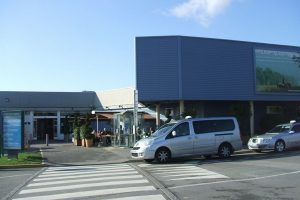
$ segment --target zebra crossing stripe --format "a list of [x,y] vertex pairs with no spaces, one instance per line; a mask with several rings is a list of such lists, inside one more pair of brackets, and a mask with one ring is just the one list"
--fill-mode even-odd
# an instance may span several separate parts
[[174,174],[183,173],[185,174],[194,173],[196,172],[200,174],[215,174],[215,172],[208,171],[190,170],[175,170],[177,171],[165,172],[157,172],[159,173],[154,172],[153,174],[159,175],[160,174],[164,175],[167,174],[171,174],[169,175]]
[[27,189],[23,190],[18,194],[25,194],[42,192],[46,192],[57,191],[75,189],[86,188],[95,187],[112,186],[116,185],[135,184],[149,183],[146,179],[142,179],[140,180],[136,180],[118,181],[104,182],[98,183],[80,184],[76,185],[58,186],[53,187],[49,187],[33,189]]
[[[160,177],[176,177],[185,176],[183,177],[191,176],[206,177],[212,177],[216,175],[218,175],[220,174],[212,173],[207,174],[201,173],[183,173],[185,174],[180,174],[164,175]],[[221,175],[222,177],[226,177],[222,175]]]
[[167,180],[168,181],[172,181],[183,180],[187,180],[202,179],[222,179],[220,178],[226,179],[230,177],[228,177],[220,174],[216,174],[214,175],[200,176],[186,177],[187,176],[180,178],[175,178]]
[[[39,177],[33,181],[35,182],[44,181],[61,180],[72,179],[79,178],[90,177],[94,177],[98,175],[97,172],[93,172],[95,173],[85,174],[73,174],[72,176],[68,175],[63,175],[65,176],[60,175],[59,177],[52,177],[42,178]],[[125,175],[134,174],[138,174],[138,172],[132,170],[128,172],[120,172],[116,173],[112,172],[113,175]],[[101,174],[99,173],[100,176],[103,177],[111,176],[111,174]]]
[[57,171],[48,171],[50,172],[45,171],[44,174],[48,176],[55,175],[63,174],[68,173],[74,173],[89,172],[98,171],[98,172],[115,171],[128,170],[132,170],[132,168],[130,167],[122,167],[120,168],[115,168],[111,169],[103,168],[99,168],[91,169],[93,168],[87,169],[83,169],[77,170],[72,169],[61,171],[63,170]]
[[[152,186],[144,186],[140,187],[132,187],[107,189],[100,190],[86,191],[74,192],[59,194],[49,195],[45,195],[33,197],[15,198],[15,200],[55,200],[71,198],[79,198],[97,196],[110,195],[114,194],[127,193],[134,192],[151,191],[155,191],[156,189]],[[144,196],[142,196],[141,199],[144,199]]]
[[27,187],[40,186],[47,186],[61,184],[65,184],[76,183],[91,182],[96,181],[113,180],[119,180],[130,179],[134,179],[143,178],[143,176],[138,174],[139,175],[130,175],[118,176],[102,177],[100,173],[99,177],[95,178],[92,178],[80,180],[76,179],[77,180],[63,180],[59,181],[43,182],[32,183],[27,186]]
[[108,199],[111,200],[142,200],[140,199],[145,200],[165,200],[165,198],[161,195],[149,195],[145,196],[136,196],[128,197],[118,198]]
[[100,168],[98,169],[107,168],[116,168],[125,167],[129,167],[129,165],[127,164],[113,164],[109,165],[103,165],[87,166],[75,166],[59,167],[51,167],[48,169],[44,171],[59,171],[68,170],[79,169],[77,170],[82,169],[96,169]]
[[183,180],[204,179],[225,179],[230,178],[224,175],[220,174],[198,167],[194,165],[183,166],[181,165],[170,165],[166,167],[158,167],[153,165],[145,164],[141,164],[140,167],[144,167],[146,168],[155,175],[161,177],[166,178],[166,181],[176,181]]

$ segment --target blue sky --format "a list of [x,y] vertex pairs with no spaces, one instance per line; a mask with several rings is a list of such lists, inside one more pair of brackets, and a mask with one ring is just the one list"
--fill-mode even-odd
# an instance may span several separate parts
[[100,91],[131,86],[135,86],[135,54],[134,46],[135,36],[180,35],[248,41],[300,46],[300,28],[299,24],[300,14],[300,0],[294,0],[17,0],[0,0],[0,91],[81,91],[85,90]]

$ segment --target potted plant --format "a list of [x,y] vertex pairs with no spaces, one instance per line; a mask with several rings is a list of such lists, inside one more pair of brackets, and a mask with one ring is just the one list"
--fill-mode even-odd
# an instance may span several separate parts
[[80,127],[74,127],[73,132],[74,141],[74,145],[79,146],[83,145],[82,144],[82,142],[80,136]]
[[[82,140],[82,146],[85,146],[89,147],[85,144],[89,143],[87,144],[89,145],[92,146],[93,142],[93,137],[92,139],[91,132],[92,130],[86,122],[85,124],[81,125],[80,130],[80,137]],[[90,141],[91,141],[91,145],[90,145]]]
[[86,141],[86,147],[92,147],[93,145],[94,135],[90,133],[86,136],[85,143]]

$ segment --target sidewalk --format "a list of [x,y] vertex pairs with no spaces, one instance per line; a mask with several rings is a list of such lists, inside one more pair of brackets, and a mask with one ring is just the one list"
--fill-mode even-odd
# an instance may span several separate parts
[[[130,148],[118,147],[92,147],[88,148],[79,146],[75,146],[71,143],[65,143],[60,142],[56,143],[50,143],[48,147],[44,144],[36,144],[31,146],[31,148],[40,148],[46,165],[53,165],[57,166],[62,165],[78,165],[87,164],[85,165],[94,164],[101,164],[116,163],[127,162],[132,160],[130,154]],[[246,154],[252,152],[244,147],[244,149],[235,152],[235,154]]]
[[92,147],[88,148],[79,146],[75,146],[71,143],[65,143],[60,142],[56,143],[50,143],[48,147],[44,144],[33,144],[30,148],[37,148],[41,149],[42,155],[44,159],[44,164],[53,166],[74,165],[80,165],[84,164],[88,165],[95,164],[120,163],[129,161],[131,159],[130,154],[130,148],[112,147]]

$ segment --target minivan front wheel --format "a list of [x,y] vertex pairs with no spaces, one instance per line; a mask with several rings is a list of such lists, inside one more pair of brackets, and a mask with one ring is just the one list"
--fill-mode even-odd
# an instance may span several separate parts
[[169,150],[165,148],[160,148],[162,149],[158,149],[155,156],[156,160],[160,163],[165,163],[169,162],[171,158],[171,154]]
[[232,148],[230,144],[222,144],[219,148],[218,152],[218,156],[221,158],[228,158],[230,157],[232,152]]

